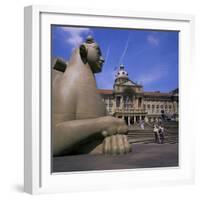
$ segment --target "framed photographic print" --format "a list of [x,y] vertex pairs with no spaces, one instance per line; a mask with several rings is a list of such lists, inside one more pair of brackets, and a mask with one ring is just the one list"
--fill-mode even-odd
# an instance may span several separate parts
[[31,6],[25,8],[25,144],[25,180],[25,191],[29,193],[40,193],[80,191],[115,188],[129,188],[141,186],[186,183],[193,183],[194,175],[193,162],[194,141],[191,129],[190,96],[192,89],[188,80],[192,80],[194,33],[193,16],[173,14],[129,12],[117,11],[88,11],[45,6]]

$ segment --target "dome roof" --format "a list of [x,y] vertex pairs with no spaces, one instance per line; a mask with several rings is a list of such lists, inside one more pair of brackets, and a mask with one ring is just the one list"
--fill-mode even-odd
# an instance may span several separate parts
[[127,79],[128,78],[128,74],[126,70],[125,72],[124,65],[123,66],[121,63],[120,68],[116,75],[115,75],[117,80],[117,78],[123,78]]

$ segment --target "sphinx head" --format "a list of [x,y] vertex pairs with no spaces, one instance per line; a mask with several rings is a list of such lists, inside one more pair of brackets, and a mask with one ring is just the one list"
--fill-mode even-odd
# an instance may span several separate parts
[[83,44],[81,44],[79,49],[81,58],[84,64],[88,63],[93,73],[97,73],[101,72],[103,63],[104,63],[104,60],[102,56],[101,51],[98,44],[97,44],[91,36],[88,36],[86,40]]

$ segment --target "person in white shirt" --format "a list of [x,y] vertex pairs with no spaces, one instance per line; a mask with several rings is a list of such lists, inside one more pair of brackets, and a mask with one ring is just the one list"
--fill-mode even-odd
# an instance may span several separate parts
[[164,142],[164,126],[163,128],[160,124],[159,128],[159,132],[160,142],[162,145]]
[[141,129],[144,129],[144,122],[145,121],[141,120],[140,125]]
[[155,139],[155,143],[160,143],[159,140],[160,142],[159,135],[159,130],[157,125],[154,125],[154,126],[153,130]]

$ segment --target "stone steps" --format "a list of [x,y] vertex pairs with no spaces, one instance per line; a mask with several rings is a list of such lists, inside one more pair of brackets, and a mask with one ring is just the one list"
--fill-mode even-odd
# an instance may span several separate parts
[[[146,134],[140,135],[142,134],[136,134],[128,135],[128,139],[130,143],[137,143],[146,144],[155,143],[154,138],[154,134],[152,133],[153,134],[148,134],[144,135]],[[165,136],[164,143],[172,144],[177,143],[178,143],[178,136],[177,134],[173,135],[170,134],[170,135]]]
[[[139,134],[137,135],[149,134],[153,134],[153,130],[147,130],[143,129],[145,130],[139,129],[141,130],[129,130],[128,135],[134,135],[137,134],[135,135]],[[177,134],[178,133],[178,129],[165,129],[165,132],[169,134]]]
[[[145,123],[144,129],[141,129],[139,125],[137,124],[133,126],[129,127],[128,138],[129,142],[132,143],[148,144],[155,143],[154,138],[153,128],[153,124],[147,123]],[[173,144],[178,143],[178,123],[176,122],[163,122],[164,129],[165,135],[164,143]]]

